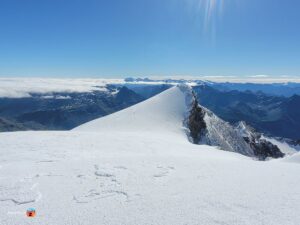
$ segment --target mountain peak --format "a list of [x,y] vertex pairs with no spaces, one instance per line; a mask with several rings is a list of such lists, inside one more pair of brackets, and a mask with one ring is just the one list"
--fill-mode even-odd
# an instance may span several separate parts
[[[260,138],[253,135],[258,133],[250,131],[244,123],[240,123],[240,129],[237,129],[228,123],[218,117],[208,109],[200,105],[196,96],[191,87],[187,85],[181,84],[167,90],[156,96],[131,107],[110,115],[87,123],[75,128],[76,131],[103,132],[108,132],[111,130],[118,132],[127,132],[139,134],[146,131],[148,135],[161,137],[170,136],[173,138],[179,138],[184,141],[190,140],[193,144],[203,144],[220,147],[223,150],[239,153],[251,157],[257,157],[260,159],[264,159],[268,157],[281,157],[279,149],[269,143],[266,143],[261,140],[259,145],[254,145]],[[248,131],[247,138],[250,132],[254,139],[249,141],[241,131]]]
[[183,126],[183,120],[187,112],[187,104],[191,102],[190,97],[191,90],[186,86],[179,86],[173,87],[163,92],[162,93],[131,107],[118,112],[82,125],[74,129],[77,131],[107,132],[109,129],[113,129],[119,132],[134,132],[138,133],[142,131],[151,132],[151,135],[156,134],[159,132],[174,134],[186,138]]

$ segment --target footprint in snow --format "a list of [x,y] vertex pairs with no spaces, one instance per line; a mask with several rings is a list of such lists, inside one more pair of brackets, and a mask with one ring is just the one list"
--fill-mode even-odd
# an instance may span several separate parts
[[168,167],[158,166],[156,167],[160,170],[159,171],[158,173],[153,175],[153,177],[158,178],[160,178],[168,175],[170,172],[171,171],[175,169],[174,167],[170,166]]
[[[85,203],[96,200],[100,200],[106,198],[116,198],[122,200],[129,201],[129,194],[122,189],[121,185],[117,179],[115,174],[116,170],[125,170],[128,168],[117,166],[119,167],[114,167],[110,169],[103,168],[99,168],[99,166],[98,165],[94,165],[94,175],[96,178],[96,182],[94,187],[85,193],[74,196],[73,197],[73,201],[80,204]],[[80,174],[76,176],[79,178],[89,178],[84,175]]]
[[20,205],[27,204],[35,202],[37,202],[42,198],[42,194],[39,192],[38,188],[38,184],[36,183],[32,185],[30,182],[21,181],[17,182],[11,182],[7,181],[5,185],[0,187],[0,202],[10,202],[16,205]]

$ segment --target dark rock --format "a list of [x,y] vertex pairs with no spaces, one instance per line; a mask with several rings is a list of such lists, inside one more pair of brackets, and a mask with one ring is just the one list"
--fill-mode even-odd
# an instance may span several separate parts
[[244,139],[249,145],[250,147],[253,151],[255,156],[260,160],[264,160],[268,158],[280,158],[284,157],[285,154],[281,152],[279,148],[275,145],[263,138],[261,134],[255,131],[255,129],[244,122],[240,122],[236,129],[237,129]]
[[195,96],[194,95],[194,100],[190,114],[188,120],[188,127],[190,131],[190,136],[192,137],[193,141],[196,144],[200,142],[201,136],[205,130],[206,128],[206,124],[204,120],[205,113],[203,109],[199,106],[198,102]]
[[257,142],[250,142],[248,138],[245,138],[245,141],[249,143],[250,147],[253,149],[254,153],[258,158],[260,160],[264,160],[267,158],[280,158],[284,157],[285,154],[281,152],[279,148],[271,143],[264,139],[261,139]]

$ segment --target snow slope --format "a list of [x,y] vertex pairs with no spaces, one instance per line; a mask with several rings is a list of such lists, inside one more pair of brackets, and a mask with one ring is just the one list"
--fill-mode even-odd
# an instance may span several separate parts
[[284,162],[289,162],[296,163],[300,164],[300,153],[298,152],[292,155],[290,155],[283,159],[280,160]]
[[183,127],[183,120],[188,109],[188,102],[186,102],[186,93],[177,87],[174,87],[156,96],[145,101],[141,104],[139,104],[118,112],[82,125],[74,129],[74,131],[81,131],[106,132],[110,130],[114,132],[136,132],[138,133],[145,132],[149,135],[157,135],[156,132],[162,133],[186,139],[186,136]]
[[[151,135],[158,133],[182,139],[185,141],[187,140],[186,124],[183,123],[187,118],[194,99],[191,88],[186,85],[179,85],[181,86],[171,88],[159,95],[147,100],[142,104],[138,104],[134,106],[118,112],[82,125],[74,129],[74,131],[103,132],[107,132],[107,130],[111,129],[115,132],[136,132]],[[240,135],[235,131],[233,127],[213,114],[208,109],[204,109],[206,113],[204,119],[207,125],[207,132],[205,135],[205,143],[208,143],[213,146],[219,146],[223,149],[228,151],[237,152],[247,156],[254,156],[253,151]]]
[[[155,97],[116,114],[94,121],[67,132],[21,132],[0,134],[0,225],[37,224],[54,225],[95,225],[99,224],[116,225],[197,225],[201,224],[210,225],[230,224],[241,225],[300,225],[300,191],[299,164],[287,162],[283,160],[273,160],[265,162],[256,161],[236,153],[221,151],[213,147],[192,144],[187,139],[181,122],[186,111],[185,95],[177,88],[173,88]],[[34,219],[25,217],[26,208],[36,208],[37,215]]]

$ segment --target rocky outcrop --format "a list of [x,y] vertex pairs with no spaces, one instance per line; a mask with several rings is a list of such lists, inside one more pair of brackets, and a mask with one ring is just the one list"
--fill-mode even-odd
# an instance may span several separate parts
[[197,100],[194,94],[193,95],[194,99],[188,120],[188,127],[190,131],[190,135],[193,140],[193,143],[197,144],[200,142],[201,136],[203,136],[206,129],[206,124],[204,120],[205,112],[199,105]]
[[259,139],[258,141],[254,142],[250,142],[249,139],[245,138],[245,140],[250,146],[253,150],[256,157],[260,160],[265,160],[268,158],[280,158],[284,157],[285,154],[281,152],[279,148],[275,145],[274,145],[270,142],[264,139]]
[[244,122],[240,122],[236,128],[240,134],[249,145],[253,151],[256,157],[260,160],[265,160],[268,158],[280,158],[284,157],[285,154],[281,152],[281,150],[275,145],[263,138],[261,134],[255,131],[255,129],[251,127]]
[[284,155],[277,146],[263,138],[261,134],[254,131],[254,129],[242,122],[236,127],[233,126],[219,118],[213,113],[200,105],[194,92],[192,90],[189,94],[189,99],[192,99],[189,103],[189,112],[186,125],[187,125],[189,132],[189,137],[194,144],[205,144],[219,147],[223,150],[234,152],[262,160],[266,160],[268,158],[279,158],[284,156]]
[[191,141],[195,144],[204,144],[213,146],[217,146],[226,151],[236,152],[251,157],[255,155],[252,150],[242,137],[238,135],[237,131],[228,123],[219,118],[210,111],[199,104],[195,94],[191,91],[190,97],[192,100],[189,105],[190,110],[189,112],[187,125],[189,130],[189,134]]

